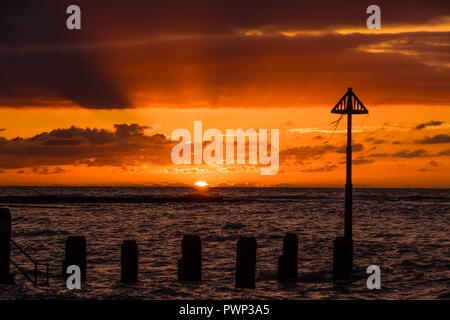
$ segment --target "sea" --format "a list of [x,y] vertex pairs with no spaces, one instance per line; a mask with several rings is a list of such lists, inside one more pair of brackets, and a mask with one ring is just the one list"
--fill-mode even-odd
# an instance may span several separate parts
[[[40,263],[37,269],[39,282],[46,281],[45,264],[49,264],[49,286],[36,286],[27,279],[16,266],[11,267],[15,280],[14,284],[0,285],[0,299],[293,299],[450,299],[450,189],[353,189],[354,276],[351,281],[340,283],[332,282],[333,240],[344,233],[344,190],[337,188],[208,188],[140,187],[0,187],[0,207],[9,207],[12,217],[12,238],[31,258]],[[66,238],[72,235],[84,235],[87,243],[87,277],[80,290],[69,290],[61,274]],[[184,234],[196,234],[201,237],[203,250],[203,280],[199,282],[179,282],[177,275],[178,261],[181,257],[181,241]],[[240,236],[254,236],[257,242],[256,289],[235,289],[236,244]],[[298,280],[280,284],[276,279],[278,258],[282,252],[283,237],[288,232],[297,234],[299,243]],[[120,283],[120,250],[123,240],[136,240],[139,250],[139,281],[135,284]],[[11,250],[11,259],[33,279],[35,265],[14,245]],[[367,268],[372,265],[380,266],[381,289],[369,290],[367,286]]]

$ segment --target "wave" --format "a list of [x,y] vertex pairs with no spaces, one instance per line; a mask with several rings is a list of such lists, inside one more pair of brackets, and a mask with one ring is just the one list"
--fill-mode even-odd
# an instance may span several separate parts
[[399,197],[398,200],[401,201],[408,201],[412,202],[417,201],[433,201],[446,202],[450,202],[450,197],[440,196],[427,196],[424,195],[420,196],[409,196]]
[[61,203],[156,203],[179,202],[192,202],[196,203],[211,202],[224,202],[224,197],[210,196],[198,194],[190,194],[192,195],[172,196],[138,196],[134,195],[114,196],[90,196],[80,195],[76,196],[56,195],[21,196],[8,196],[0,197],[0,203],[9,204],[38,204]]
[[[265,188],[214,188],[205,193],[194,191],[188,188],[130,188],[122,187],[118,188],[108,187],[89,188],[85,187],[74,188],[70,187],[28,188],[18,188],[0,187],[0,203],[9,204],[36,204],[45,205],[50,204],[83,203],[147,203],[190,202],[196,203],[219,202],[247,203],[262,202],[289,202],[308,201],[329,202],[344,198],[344,189],[287,189]],[[410,202],[415,203],[432,201],[438,203],[446,203],[450,202],[449,190],[385,189],[354,189],[353,197],[355,201],[398,202]]]

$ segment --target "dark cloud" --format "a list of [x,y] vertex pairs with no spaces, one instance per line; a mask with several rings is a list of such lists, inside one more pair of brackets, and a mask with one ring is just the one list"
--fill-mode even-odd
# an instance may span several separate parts
[[439,126],[443,124],[445,122],[443,121],[433,121],[435,120],[424,123],[423,123],[416,125],[414,129],[417,130],[421,130],[429,126]]
[[421,144],[435,144],[450,143],[450,135],[444,134],[440,134],[430,137],[426,136],[426,137],[420,140],[417,140],[416,143]]
[[392,157],[407,158],[414,158],[428,156],[426,150],[422,149],[417,149],[415,150],[402,150],[392,154]]
[[[311,146],[307,146],[291,147],[281,150],[279,155],[281,163],[302,164],[304,160],[313,159],[318,159],[328,153],[346,153],[346,145],[339,146],[324,144],[325,145]],[[363,145],[360,144],[356,144],[351,147],[354,152],[358,152],[363,150]]]
[[35,167],[31,169],[34,174],[42,174],[46,175],[51,174],[60,174],[65,172],[68,170],[65,170],[59,167],[50,168],[46,167]]
[[[192,102],[205,101],[209,107],[224,106],[246,106],[251,107],[332,104],[348,85],[356,83],[367,104],[398,103],[445,104],[450,98],[447,88],[450,81],[450,75],[442,65],[448,62],[447,33],[433,32],[419,32],[412,34],[352,34],[348,35],[326,34],[314,36],[302,35],[290,38],[280,35],[280,31],[299,30],[328,30],[334,27],[364,28],[367,4],[354,0],[343,2],[329,0],[308,2],[263,0],[241,1],[104,1],[76,1],[82,11],[82,30],[69,32],[65,27],[66,7],[73,3],[69,1],[18,1],[3,1],[0,13],[0,70],[9,76],[0,78],[0,106],[14,107],[35,106],[65,107],[72,102],[83,107],[96,109],[131,108],[144,103],[192,106]],[[449,2],[432,0],[407,2],[379,1],[383,24],[422,24],[450,13]],[[263,30],[264,36],[245,36],[246,30]],[[321,92],[313,101],[309,95],[299,94],[299,87],[308,92]],[[384,52],[375,51],[380,47],[391,51]]]
[[44,132],[29,138],[18,137],[13,139],[0,138],[0,168],[6,169],[23,168],[32,168],[33,172],[42,174],[61,173],[59,169],[48,169],[49,166],[77,165],[100,166],[126,166],[144,164],[166,164],[171,163],[170,152],[173,144],[162,134],[146,135],[144,131],[148,127],[135,124],[116,124],[114,130],[96,129],[72,127],[64,129],[56,129],[49,132]]
[[[414,103],[429,104],[446,104],[450,99],[446,84],[450,82],[450,74],[444,70],[424,65],[423,59],[397,54],[364,52],[358,49],[365,44],[382,42],[400,35],[339,35],[285,37],[279,35],[254,38],[236,35],[224,38],[202,39],[191,39],[146,46],[133,54],[120,50],[110,59],[110,63],[119,66],[120,64],[129,65],[134,61],[148,61],[139,68],[131,68],[127,76],[130,80],[126,85],[129,92],[135,90],[146,93],[151,99],[166,103],[182,104],[192,100],[192,87],[199,88],[199,100],[206,100],[211,107],[228,106],[266,107],[271,106],[306,106],[335,103],[336,98],[342,95],[343,88],[335,85],[337,80],[341,83],[358,84],[357,94],[364,98],[365,105]],[[393,71],[402,82],[397,81],[392,77],[386,76]],[[179,47],[183,48],[183,59],[179,59],[180,52]],[[321,93],[312,99],[312,95],[317,92]],[[299,94],[298,88],[303,88],[303,93]],[[331,46],[334,54],[329,55]]]
[[304,160],[312,158],[316,159],[321,157],[328,152],[335,152],[336,147],[331,145],[323,145],[319,146],[307,146],[291,147],[280,151],[279,158],[280,156],[280,162],[283,163],[291,160],[294,164],[302,164]]
[[134,123],[130,125],[124,124],[116,124],[114,125],[115,131],[116,136],[120,138],[128,138],[134,136],[139,136],[144,134],[144,130],[150,128],[147,126],[142,126]]
[[445,149],[447,150],[444,150],[438,153],[437,156],[450,156],[450,149]]
[[335,165],[326,165],[324,166],[313,168],[302,170],[302,172],[312,173],[323,172],[328,172],[332,171],[338,167]]
[[131,108],[132,104],[111,79],[107,72],[102,70],[101,62],[96,60],[94,56],[85,52],[74,53],[69,51],[52,53],[40,54],[0,55],[0,68],[3,67],[11,76],[0,78],[0,104],[15,107],[39,105],[46,106],[50,97],[54,106],[63,106],[67,105],[66,99],[82,107],[93,109],[110,109]]
[[[352,152],[358,152],[363,150],[364,148],[362,144],[358,143],[356,144],[352,144]],[[346,153],[347,149],[347,146],[345,145],[343,145],[339,147],[334,150],[339,153]]]
[[[274,30],[309,30],[326,29],[337,26],[356,27],[365,26],[367,3],[356,0],[341,2],[329,0],[319,0],[311,2],[301,2],[293,0],[248,0],[244,2],[237,0],[192,0],[188,2],[180,0],[152,1],[131,0],[126,2],[105,0],[77,0],[76,4],[81,7],[83,19],[81,32],[86,36],[102,35],[105,39],[128,38],[132,35],[145,36],[152,34],[227,34],[240,30],[250,30],[263,28]],[[2,22],[19,34],[16,38],[10,33],[6,33],[4,40],[8,43],[51,43],[56,41],[67,42],[86,39],[75,33],[66,35],[71,39],[64,39],[59,31],[60,26],[65,27],[66,9],[74,1],[62,0],[17,0],[2,3]],[[450,5],[446,2],[435,0],[417,0],[406,3],[395,1],[381,0],[377,2],[382,11],[382,21],[386,24],[414,24],[426,22],[449,13]]]
[[385,157],[389,157],[391,155],[387,153],[372,153],[374,154],[369,154],[368,157],[381,158]]
[[377,139],[373,137],[369,137],[365,139],[364,140],[364,141],[369,142],[376,145],[378,144],[382,144],[385,143],[385,140],[381,139]]
[[[369,164],[374,162],[374,160],[372,159],[368,159],[362,156],[358,156],[357,158],[352,160],[352,164],[355,165]],[[345,160],[338,162],[341,164],[346,164],[346,162]]]
[[437,162],[433,160],[428,163],[430,165],[428,166],[436,167],[440,165],[441,164]]
[[[450,149],[447,149],[434,154],[430,154],[424,149],[418,149],[412,150],[406,149],[397,152],[393,154],[385,153],[376,153],[368,154],[367,157],[372,158],[386,158],[390,157],[399,158],[409,158],[428,157],[432,157],[449,156],[450,154]],[[436,166],[438,163],[434,161],[431,161],[428,163],[432,166]]]
[[367,164],[373,163],[375,161],[372,159],[368,159],[361,156],[357,157],[357,158],[352,160],[352,164],[356,165]]
[[[3,3],[0,15],[0,35],[2,42],[0,49],[0,70],[9,76],[0,78],[0,104],[7,106],[14,107],[41,105],[48,106],[49,101],[55,107],[67,105],[67,99],[82,107],[96,109],[106,109],[129,108],[133,106],[129,99],[124,95],[102,61],[102,57],[97,52],[84,50],[69,50],[70,46],[88,41],[90,37],[84,29],[77,31],[68,31],[65,24],[67,6],[73,4],[66,1],[19,1]],[[86,12],[82,12],[82,21],[91,15]]]

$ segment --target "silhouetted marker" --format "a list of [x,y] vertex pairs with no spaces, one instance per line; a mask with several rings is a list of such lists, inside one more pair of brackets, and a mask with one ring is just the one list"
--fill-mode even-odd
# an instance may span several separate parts
[[283,253],[278,259],[278,265],[277,280],[282,281],[296,279],[298,274],[298,239],[296,235],[292,233],[287,233],[283,240]]
[[71,265],[76,265],[80,267],[81,273],[81,279],[84,280],[86,279],[86,241],[84,236],[69,236],[66,241],[65,250],[65,259],[63,263],[63,269],[62,271],[63,277],[67,278],[67,267]]
[[237,244],[236,269],[235,288],[255,288],[255,279],[256,257],[256,248],[257,246],[255,237],[240,237]]
[[11,216],[10,212],[8,208],[0,208],[0,283],[4,284],[13,282],[13,275],[10,274],[10,249],[11,227]]
[[333,280],[340,280],[349,279],[351,275],[353,263],[353,241],[345,237],[338,237],[334,240],[333,261]]
[[331,112],[336,114],[347,115],[347,136],[346,159],[346,173],[345,196],[344,227],[344,233],[345,239],[339,237],[334,240],[334,247],[333,274],[335,280],[340,279],[349,279],[353,264],[352,217],[352,144],[352,114],[368,114],[368,110],[355,94],[353,93],[352,88],[348,88],[347,93],[340,99]]
[[138,248],[137,244],[135,240],[126,240],[122,242],[121,251],[121,282],[130,283],[136,283],[138,280]]
[[202,281],[202,243],[201,238],[197,235],[184,235],[182,241],[182,256],[178,263],[178,279],[181,281]]

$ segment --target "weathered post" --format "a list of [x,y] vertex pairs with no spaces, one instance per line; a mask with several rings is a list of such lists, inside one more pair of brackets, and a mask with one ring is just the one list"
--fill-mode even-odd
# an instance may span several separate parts
[[289,280],[296,279],[298,275],[298,239],[296,235],[292,233],[287,233],[283,239],[283,251],[282,255],[278,259],[278,268],[277,277],[278,281],[285,281]]
[[136,283],[138,280],[138,248],[137,244],[135,240],[124,240],[121,247],[121,282],[130,283]]
[[239,237],[237,244],[236,269],[235,282],[235,288],[255,288],[255,280],[256,258],[256,251],[257,245],[255,237]]
[[8,208],[0,208],[0,284],[5,284],[13,282],[13,277],[10,273],[10,250],[11,228],[11,216],[10,212]]
[[182,256],[178,263],[178,279],[181,281],[202,281],[202,243],[201,238],[197,235],[184,235],[182,241]]
[[86,280],[86,269],[87,265],[86,260],[86,240],[84,236],[69,236],[66,241],[65,248],[65,259],[63,263],[62,273],[64,278],[67,278],[68,276],[66,272],[67,271],[67,267],[71,265],[75,265],[79,266],[81,273],[81,280]]
[[340,280],[349,279],[351,275],[353,263],[353,240],[349,239],[345,237],[338,237],[334,240],[333,261],[333,280]]

